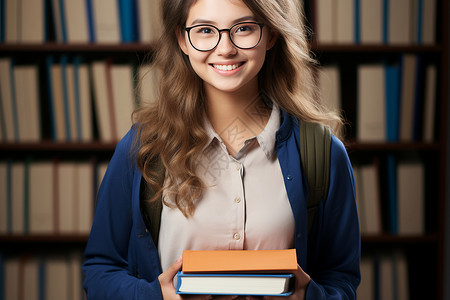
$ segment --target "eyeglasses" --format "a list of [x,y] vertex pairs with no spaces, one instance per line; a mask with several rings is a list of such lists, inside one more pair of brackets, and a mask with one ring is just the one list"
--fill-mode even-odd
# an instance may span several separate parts
[[260,42],[262,35],[262,29],[264,25],[263,23],[249,22],[242,22],[234,25],[228,29],[220,29],[212,25],[201,24],[185,28],[188,35],[189,40],[192,47],[199,51],[209,51],[215,48],[219,44],[223,31],[228,32],[230,39],[234,46],[241,49],[250,49],[256,47]]

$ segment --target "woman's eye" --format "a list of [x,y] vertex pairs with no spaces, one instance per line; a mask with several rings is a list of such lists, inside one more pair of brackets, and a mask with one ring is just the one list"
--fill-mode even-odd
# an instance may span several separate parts
[[196,31],[196,33],[203,34],[214,34],[214,29],[210,27],[198,27]]

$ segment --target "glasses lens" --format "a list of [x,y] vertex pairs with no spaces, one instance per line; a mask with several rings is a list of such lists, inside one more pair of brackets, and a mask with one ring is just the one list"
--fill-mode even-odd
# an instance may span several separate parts
[[217,45],[219,38],[219,34],[218,30],[214,27],[206,25],[201,25],[197,26],[194,26],[189,32],[190,41],[195,48],[199,50],[205,51],[213,49]]
[[236,46],[240,48],[251,48],[255,47],[258,43],[261,37],[261,32],[262,32],[261,28],[258,24],[252,23],[240,23],[233,26],[230,30],[230,35],[231,39]]

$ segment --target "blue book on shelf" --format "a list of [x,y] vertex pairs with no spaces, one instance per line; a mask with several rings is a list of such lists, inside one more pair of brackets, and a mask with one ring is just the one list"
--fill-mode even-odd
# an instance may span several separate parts
[[177,275],[176,294],[194,294],[217,295],[243,295],[266,296],[288,296],[292,294],[293,274],[267,274],[219,273],[186,274],[180,271]]
[[68,142],[71,141],[70,110],[69,97],[68,93],[67,70],[68,59],[67,55],[62,55],[60,59],[60,61],[62,72],[63,97],[64,109],[65,128],[66,130],[66,138]]
[[0,43],[3,43],[5,40],[5,0],[0,0]]
[[417,0],[417,16],[416,14],[417,22],[417,26],[416,28],[417,32],[417,36],[416,36],[418,45],[423,43],[422,31],[423,23],[423,0]]
[[388,43],[389,39],[389,0],[383,0],[383,43],[386,44]]
[[[89,32],[89,38],[91,43],[95,43],[96,42],[95,27],[94,17],[93,10],[92,0],[85,0],[86,2],[87,16]],[[79,0],[81,1],[83,0]]]
[[61,23],[61,24],[62,41],[67,44],[67,36],[66,23],[66,19],[64,5],[64,0],[59,0],[59,11]]
[[386,108],[386,136],[388,142],[394,142],[398,141],[399,137],[399,129],[400,107],[400,70],[398,65],[385,64],[385,94]]
[[360,27],[361,29],[360,23],[361,25],[361,19],[360,0],[354,0],[354,20],[355,22],[354,27],[355,25],[354,32],[354,40],[355,44],[360,44],[361,40]]
[[136,41],[138,36],[137,33],[137,5],[136,0],[118,0],[119,15],[121,35],[121,39],[123,43],[127,43]]

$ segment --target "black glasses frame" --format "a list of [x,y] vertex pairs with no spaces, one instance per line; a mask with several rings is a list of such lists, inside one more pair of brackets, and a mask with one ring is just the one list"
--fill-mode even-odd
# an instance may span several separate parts
[[[187,27],[184,29],[188,34],[188,38],[190,43],[192,47],[198,51],[205,52],[211,51],[211,50],[215,49],[220,42],[222,36],[222,32],[228,32],[228,33],[230,40],[234,46],[240,49],[251,49],[257,46],[261,40],[262,36],[262,30],[264,26],[264,23],[254,22],[240,22],[231,26],[230,28],[226,29],[220,29],[213,25],[207,24],[200,24],[189,27]],[[255,24],[259,26],[260,28],[260,35],[258,40],[255,45],[254,45],[250,47],[239,47],[239,46],[235,44],[231,35],[231,30],[235,27],[242,24]],[[218,32],[219,33],[219,37],[217,42],[215,46],[207,50],[202,50],[195,47],[191,41],[190,32],[193,28],[201,27],[202,26],[207,26],[215,28]]]

